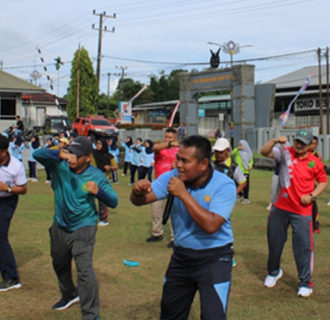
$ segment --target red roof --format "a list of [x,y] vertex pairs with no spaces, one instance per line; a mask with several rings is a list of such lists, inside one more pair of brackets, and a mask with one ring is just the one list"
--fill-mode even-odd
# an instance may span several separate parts
[[55,97],[56,97],[61,105],[65,105],[67,104],[67,100],[63,99],[46,92],[42,93],[38,93],[34,94],[24,95],[22,97],[23,100],[30,100],[34,102],[41,102],[48,103],[52,102],[55,103]]

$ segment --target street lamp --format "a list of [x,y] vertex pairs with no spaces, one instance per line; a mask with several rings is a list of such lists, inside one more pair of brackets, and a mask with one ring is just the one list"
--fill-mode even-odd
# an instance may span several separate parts
[[221,44],[214,42],[208,42],[208,44],[215,45],[222,48],[224,52],[229,54],[230,55],[230,59],[231,67],[233,64],[233,55],[239,53],[241,48],[246,47],[252,47],[252,45],[242,45],[242,46],[235,42],[231,40],[226,43]]

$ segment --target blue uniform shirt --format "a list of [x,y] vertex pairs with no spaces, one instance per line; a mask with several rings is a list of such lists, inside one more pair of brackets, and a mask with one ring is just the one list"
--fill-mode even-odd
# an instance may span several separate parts
[[[55,209],[54,222],[56,226],[67,232],[71,232],[83,227],[97,224],[98,215],[96,210],[94,198],[96,197],[107,205],[112,208],[116,207],[118,203],[118,199],[117,195],[111,186],[103,172],[90,164],[81,174],[75,174],[70,168],[68,162],[59,158],[59,150],[50,150],[43,148],[34,152],[33,157],[47,168],[50,172],[52,176],[52,186],[54,190],[55,204]],[[97,185],[99,189],[98,193],[94,195],[88,192],[85,186],[88,181],[94,181]]]
[[146,147],[143,146],[142,148],[141,155],[140,163],[139,165],[147,168],[152,167],[154,163],[154,154],[153,152],[148,154],[146,152]]
[[[175,246],[198,250],[207,249],[224,246],[233,242],[233,236],[230,217],[233,208],[236,201],[236,186],[232,179],[217,171],[213,171],[212,177],[204,188],[188,189],[191,195],[201,206],[209,211],[222,216],[226,221],[215,233],[209,234],[197,225],[191,217],[180,199],[176,197],[174,198],[173,205],[170,216],[174,232]],[[173,176],[178,177],[177,168],[163,174],[152,182],[152,189],[158,200],[166,198],[168,194],[167,187],[169,181]]]

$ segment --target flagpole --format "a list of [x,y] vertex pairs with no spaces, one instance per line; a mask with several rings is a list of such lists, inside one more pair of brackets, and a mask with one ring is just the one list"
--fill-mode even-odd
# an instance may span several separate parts
[[323,114],[322,95],[322,87],[321,68],[321,50],[319,47],[317,51],[318,57],[318,70],[319,76],[318,74],[319,84],[319,111],[320,119],[319,134],[322,135],[323,133]]

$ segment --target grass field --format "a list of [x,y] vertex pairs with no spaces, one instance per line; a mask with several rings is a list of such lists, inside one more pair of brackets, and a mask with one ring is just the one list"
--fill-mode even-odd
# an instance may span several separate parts
[[[251,189],[250,194],[251,204],[247,205],[237,204],[232,215],[237,265],[233,270],[233,278],[229,304],[228,318],[238,320],[259,320],[272,319],[280,320],[297,319],[302,320],[313,319],[330,320],[330,208],[325,205],[330,196],[330,186],[318,201],[321,218],[321,233],[315,236],[316,253],[314,275],[314,294],[308,299],[297,298],[296,293],[298,282],[291,246],[291,236],[289,236],[282,258],[283,277],[275,288],[269,290],[262,285],[266,272],[267,248],[266,236],[267,206],[269,199],[272,172],[255,170],[251,174]],[[120,184],[113,186],[120,198],[119,206],[110,212],[110,225],[98,229],[94,258],[94,266],[99,283],[101,310],[101,319],[106,320],[151,320],[158,319],[163,278],[172,250],[166,247],[169,239],[169,231],[167,225],[164,241],[150,244],[144,241],[150,235],[151,225],[150,206],[135,207],[128,201],[130,189],[127,177],[120,177]],[[48,229],[52,222],[53,208],[53,197],[51,187],[45,184],[44,171],[39,171],[40,183],[28,183],[28,194],[20,197],[20,201],[10,229],[10,240],[14,250],[23,287],[0,294],[0,320],[29,320],[82,319],[78,304],[64,311],[54,311],[50,308],[60,297],[56,279],[52,269],[49,251]],[[191,311],[190,320],[199,320],[199,300],[197,294]],[[131,259],[140,262],[140,267],[131,268],[124,266],[123,259]]]

